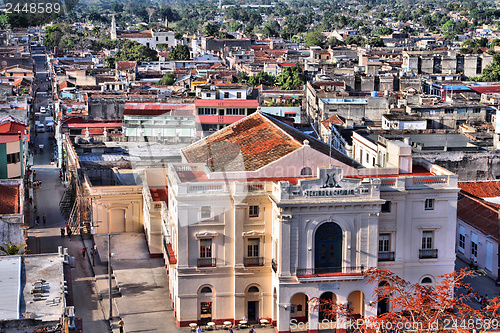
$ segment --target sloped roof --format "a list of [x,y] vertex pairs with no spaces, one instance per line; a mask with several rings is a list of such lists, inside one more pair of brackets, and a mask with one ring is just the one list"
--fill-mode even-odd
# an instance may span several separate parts
[[486,235],[491,235],[496,240],[498,240],[499,229],[498,216],[498,207],[483,200],[465,195],[458,201],[457,208],[457,218],[480,231]]
[[342,125],[346,122],[345,121],[342,116],[337,115],[333,115],[333,116],[321,122],[328,129],[330,124],[337,125]]
[[485,198],[500,197],[500,181],[484,181],[482,182],[458,182],[458,186],[462,191],[470,194],[479,198]]
[[181,116],[195,116],[195,107],[193,103],[151,103],[147,102],[139,103],[129,103],[131,102],[125,104],[123,115],[147,115],[158,116],[167,113],[174,115]]
[[135,61],[118,61],[115,63],[117,71],[118,70],[128,70],[133,69],[137,67],[137,62]]
[[[217,132],[212,135],[189,146],[182,151],[189,163],[207,163],[209,168],[213,171],[242,171],[239,162],[243,161],[245,171],[254,171],[266,166],[299,149],[304,145],[303,141],[308,139],[310,147],[327,155],[330,151],[329,146],[322,142],[308,136],[269,115],[257,112]],[[357,162],[331,149],[332,157],[350,166],[361,167]],[[241,153],[241,159],[237,158]]]

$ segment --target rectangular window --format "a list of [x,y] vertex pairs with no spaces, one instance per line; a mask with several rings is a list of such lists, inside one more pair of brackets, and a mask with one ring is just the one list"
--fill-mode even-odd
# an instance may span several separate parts
[[224,92],[224,97],[225,99],[229,98],[229,92]]
[[463,226],[459,226],[459,236],[458,249],[462,252],[466,251],[465,250],[465,238],[466,238],[465,234],[465,230]]
[[446,114],[452,114],[454,110],[450,108],[446,108],[445,111]]
[[369,163],[369,155],[367,152],[366,157],[366,163]]
[[478,243],[477,238],[477,234],[473,233],[471,233],[471,257],[472,259],[476,259],[477,257],[477,245]]
[[217,109],[215,108],[198,108],[198,114],[201,115],[216,115],[217,113]]
[[379,247],[378,252],[389,252],[390,250],[390,234],[380,234],[379,237]]
[[209,206],[202,206],[201,209],[201,218],[210,218],[211,216],[211,207]]
[[382,203],[381,210],[383,213],[387,213],[391,212],[391,201],[386,201],[383,205]]
[[473,113],[480,113],[481,111],[481,109],[479,108],[473,108]]
[[212,256],[212,240],[210,239],[203,239],[201,240],[200,241],[200,258],[211,258]]
[[426,199],[425,202],[425,210],[434,210],[434,199]]
[[259,245],[260,241],[259,238],[250,238],[248,239],[247,252],[247,256],[250,257],[259,257]]
[[237,98],[241,98],[242,97],[242,93],[241,92],[237,92]]
[[206,97],[209,98],[211,97],[211,93],[206,93]]
[[253,205],[254,206],[249,206],[249,217],[258,217],[259,215],[259,206]]
[[423,231],[422,236],[422,249],[433,249],[433,231]]
[[19,163],[18,162],[20,161],[20,153],[18,152],[16,153],[7,154],[7,164]]

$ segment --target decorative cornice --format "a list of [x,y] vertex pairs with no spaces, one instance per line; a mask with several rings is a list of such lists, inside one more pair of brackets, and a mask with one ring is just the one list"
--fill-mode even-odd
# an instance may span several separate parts
[[195,237],[198,238],[215,237],[219,236],[217,232],[203,231],[205,232],[199,232],[195,233]]
[[247,237],[260,236],[264,236],[265,234],[265,232],[263,231],[259,231],[251,230],[253,231],[243,232],[242,235],[243,237]]
[[422,225],[418,225],[418,229],[440,229],[441,227],[441,225],[435,224],[420,224]]

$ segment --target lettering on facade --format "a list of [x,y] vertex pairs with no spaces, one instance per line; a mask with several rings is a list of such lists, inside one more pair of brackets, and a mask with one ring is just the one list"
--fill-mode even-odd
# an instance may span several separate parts
[[304,193],[305,196],[313,197],[330,196],[339,196],[350,195],[354,195],[356,194],[354,189],[337,189],[333,190],[329,189],[320,189],[316,190],[305,190]]

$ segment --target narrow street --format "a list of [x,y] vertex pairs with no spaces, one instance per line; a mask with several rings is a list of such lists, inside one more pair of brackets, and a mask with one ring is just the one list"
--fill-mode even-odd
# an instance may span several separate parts
[[[60,227],[65,225],[65,221],[59,209],[59,202],[64,190],[63,186],[59,178],[59,171],[51,161],[54,155],[54,140],[48,139],[54,132],[46,132],[36,133],[32,126],[31,134],[33,142],[38,151],[33,156],[33,165],[32,170],[36,171],[36,180],[41,181],[41,186],[33,190],[33,205],[37,207],[37,211],[31,219],[28,234],[28,250],[30,254],[45,253],[56,253],[59,245],[68,248],[69,254],[76,258],[76,266],[72,271],[73,290],[76,316],[83,318],[84,332],[107,332],[108,328],[93,284],[93,279],[89,263],[82,255],[83,242],[79,235],[73,235],[71,239],[60,235]],[[49,94],[43,93],[48,90],[47,71],[44,67],[46,58],[42,47],[34,51],[34,57],[36,65],[36,74],[38,82],[38,92],[34,110],[38,111],[40,106],[47,106]],[[51,113],[38,114],[39,121],[43,123],[46,117],[50,117]],[[37,215],[41,218],[39,225],[35,225],[35,219]],[[41,221],[44,213],[46,217],[46,225]],[[44,145],[43,152],[39,148],[40,143]]]

